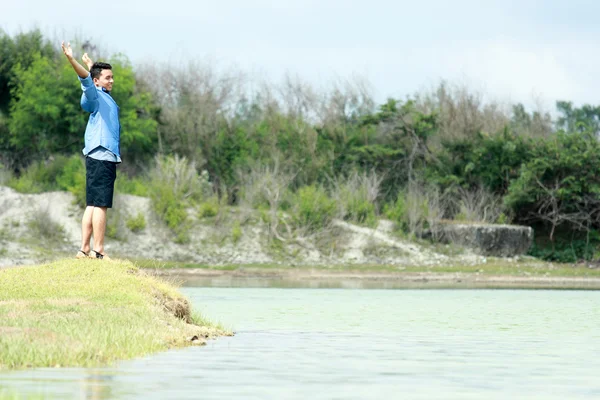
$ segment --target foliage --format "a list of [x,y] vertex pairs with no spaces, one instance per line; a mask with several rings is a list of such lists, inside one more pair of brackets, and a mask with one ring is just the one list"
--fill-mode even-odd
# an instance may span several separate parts
[[115,193],[134,195],[134,196],[147,197],[148,195],[148,184],[147,180],[143,177],[138,176],[130,177],[126,174],[118,171],[118,176],[115,182]]
[[595,258],[596,254],[596,248],[600,243],[597,239],[591,242],[589,240],[581,239],[566,240],[557,240],[553,243],[547,244],[542,244],[534,243],[529,250],[528,255],[547,261],[566,263],[573,263],[582,260],[591,260]]
[[557,101],[557,109],[561,116],[556,121],[557,128],[568,133],[580,133],[589,132],[596,135],[600,133],[600,106],[594,106],[587,104],[579,108],[573,107],[573,102],[561,101]]
[[55,179],[59,189],[68,191],[74,195],[76,204],[83,208],[86,203],[86,174],[84,161],[80,155],[73,155],[67,159],[62,169]]
[[217,215],[219,211],[219,202],[217,197],[213,196],[208,199],[200,204],[198,214],[199,218],[208,218],[213,217]]
[[[434,229],[440,217],[533,225],[537,236],[549,236],[552,247],[555,231],[560,228],[588,234],[600,228],[598,135],[600,131],[600,107],[588,104],[578,107],[567,101],[556,102],[557,117],[554,122],[549,111],[528,109],[522,104],[503,105],[465,87],[442,83],[431,92],[418,93],[403,100],[390,99],[376,108],[367,91],[336,87],[329,93],[320,93],[308,85],[288,79],[283,85],[269,85],[250,91],[242,73],[214,70],[210,65],[193,62],[175,67],[147,66],[135,70],[124,54],[109,57],[117,82],[112,94],[121,108],[123,165],[116,183],[116,192],[150,197],[153,210],[181,243],[189,240],[188,209],[197,209],[200,218],[218,215],[220,204],[259,209],[273,237],[281,239],[282,226],[290,219],[295,226],[310,230],[326,228],[333,217],[373,226],[381,211],[404,231],[415,234]],[[56,45],[52,46],[38,30],[11,36],[0,31],[0,165],[0,182],[22,192],[35,193],[52,190],[68,190],[76,195],[78,205],[85,201],[84,167],[80,155],[88,115],[80,107],[81,88],[72,68]],[[156,167],[147,167],[156,155]]]
[[[158,139],[157,133],[158,127],[157,117],[158,110],[151,93],[138,84],[132,66],[124,56],[117,56],[110,60],[116,82],[111,93],[120,108],[119,113],[119,118],[121,125],[121,146],[122,158],[132,163],[138,160],[146,160],[154,155],[157,149]],[[69,79],[74,73],[70,71]]]
[[355,171],[348,177],[335,184],[333,196],[337,205],[338,215],[345,220],[369,226],[376,226],[377,218],[377,214],[376,203],[380,194],[380,186],[383,179],[379,178],[376,173],[366,173],[360,174]]
[[588,132],[568,134],[560,132],[554,136],[541,141],[532,150],[532,157],[521,169],[518,178],[511,182],[505,202],[515,213],[518,219],[534,224],[542,223],[549,228],[551,241],[557,227],[564,224],[575,230],[588,230],[592,227],[596,227],[600,211],[598,197],[600,193],[600,144],[595,136]]
[[176,236],[176,242],[185,243],[189,241],[188,233],[190,225],[187,215],[187,209],[201,200],[203,187],[202,182],[196,171],[194,164],[188,162],[187,158],[176,156],[156,157],[156,164],[150,175],[150,182],[148,190],[153,210],[156,214]]
[[242,236],[242,230],[239,221],[235,221],[232,228],[232,240],[234,244],[237,243],[238,243]]
[[43,161],[37,161],[32,164],[17,177],[12,177],[8,182],[9,186],[22,193],[39,193],[47,191],[70,191],[75,197],[75,203],[81,206],[85,206],[85,168],[81,156],[75,155],[68,157],[59,155]]
[[72,69],[68,75],[69,65],[35,54],[30,65],[26,70],[20,63],[13,66],[15,83],[11,91],[10,113],[8,122],[9,134],[9,146],[13,153],[13,159],[21,166],[25,166],[41,154],[72,154],[82,147],[81,134],[85,129],[85,119],[79,105],[80,91],[78,81],[74,78]]
[[468,139],[460,139],[453,141],[444,141],[443,147],[437,155],[439,162],[430,165],[427,171],[429,179],[445,188],[456,186],[467,188],[483,187],[499,195],[504,195],[511,182],[518,176],[520,166],[531,158],[531,149],[535,146],[535,142],[531,139],[516,135],[505,129],[501,134],[490,135],[481,133]]
[[330,198],[322,187],[312,185],[300,188],[296,193],[295,208],[293,218],[296,226],[306,228],[310,230],[317,230],[328,226],[335,216],[336,210],[336,205],[334,200]]
[[402,231],[407,232],[408,230],[408,211],[406,201],[406,197],[407,195],[405,191],[400,191],[397,196],[396,200],[387,204],[384,208],[383,214],[389,219],[395,222],[397,227]]
[[140,232],[144,230],[146,226],[146,220],[143,214],[139,213],[135,216],[130,216],[126,221],[126,225],[129,230],[135,233],[136,233]]
[[64,240],[66,233],[64,227],[54,221],[51,217],[49,209],[40,209],[42,208],[32,211],[31,218],[27,221],[28,232],[32,237],[41,241],[43,245],[49,246],[47,245],[55,246],[59,244]]

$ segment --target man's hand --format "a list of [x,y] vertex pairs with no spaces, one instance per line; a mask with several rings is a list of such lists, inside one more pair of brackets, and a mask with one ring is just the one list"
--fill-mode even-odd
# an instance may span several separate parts
[[93,66],[93,62],[91,59],[88,55],[87,53],[84,53],[82,57],[82,60],[87,67],[89,71],[90,69],[91,71],[92,64]]
[[73,57],[73,51],[69,42],[65,47],[64,40],[61,45],[62,50],[69,62],[72,66],[74,70],[80,78],[85,79],[91,74],[77,61]]
[[63,41],[61,45],[62,50],[66,57],[68,58],[72,58],[73,56],[73,51],[69,42],[66,47],[64,41]]

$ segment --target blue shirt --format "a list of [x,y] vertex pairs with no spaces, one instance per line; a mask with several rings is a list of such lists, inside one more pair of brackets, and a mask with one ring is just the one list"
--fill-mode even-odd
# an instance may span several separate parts
[[120,134],[121,128],[119,118],[119,107],[109,93],[103,89],[95,86],[90,75],[86,79],[79,78],[83,92],[81,100],[81,107],[86,111],[91,113],[85,132],[85,146],[83,150],[83,155],[98,159],[108,159],[106,151],[115,156],[111,161],[120,162]]

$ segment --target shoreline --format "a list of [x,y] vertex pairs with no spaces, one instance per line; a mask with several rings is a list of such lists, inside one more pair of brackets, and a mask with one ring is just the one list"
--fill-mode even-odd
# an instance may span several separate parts
[[276,269],[242,268],[232,270],[199,268],[144,268],[151,274],[181,281],[184,285],[192,286],[196,285],[225,286],[228,281],[234,286],[252,286],[253,281],[271,281],[276,287],[278,281],[285,283],[286,287],[314,287],[320,282],[322,287],[333,286],[345,286],[360,288],[445,288],[449,289],[480,288],[513,289],[557,289],[600,290],[600,276],[561,276],[528,275],[521,276],[511,275],[458,272],[434,272],[428,271],[414,272],[352,271],[328,271],[314,268],[308,269]]

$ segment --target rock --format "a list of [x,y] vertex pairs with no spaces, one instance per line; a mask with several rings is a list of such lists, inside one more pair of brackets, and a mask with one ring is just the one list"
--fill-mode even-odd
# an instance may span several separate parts
[[442,227],[442,240],[470,248],[477,253],[485,256],[508,257],[513,257],[524,254],[528,251],[533,241],[533,230],[531,227],[511,225],[477,224],[447,224]]

